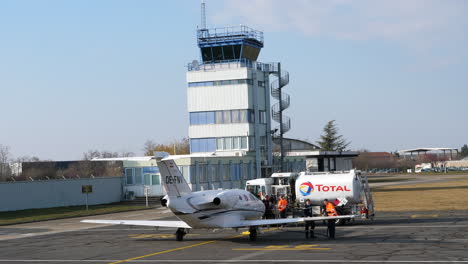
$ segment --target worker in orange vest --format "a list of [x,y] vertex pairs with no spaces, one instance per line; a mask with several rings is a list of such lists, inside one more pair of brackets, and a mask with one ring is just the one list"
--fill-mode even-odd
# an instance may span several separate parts
[[[337,212],[333,203],[329,202],[328,199],[325,199],[324,202],[326,214],[329,216],[338,216]],[[332,220],[328,220],[327,228],[328,226],[327,232],[329,236],[329,238],[334,239],[335,237],[335,219],[330,219]]]
[[286,211],[288,203],[287,200],[286,200],[284,195],[283,195],[278,203],[278,209],[280,213],[280,218],[286,218]]

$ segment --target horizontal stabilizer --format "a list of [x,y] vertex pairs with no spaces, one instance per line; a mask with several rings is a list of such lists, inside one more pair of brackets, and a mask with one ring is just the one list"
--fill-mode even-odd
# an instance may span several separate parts
[[184,228],[191,228],[189,225],[182,221],[151,221],[129,220],[83,220],[80,222],[85,223],[110,224],[128,225],[141,226],[163,227]]

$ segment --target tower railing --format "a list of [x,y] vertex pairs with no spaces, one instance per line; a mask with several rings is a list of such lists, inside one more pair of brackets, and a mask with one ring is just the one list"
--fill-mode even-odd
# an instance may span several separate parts
[[194,61],[187,64],[188,71],[208,70],[228,68],[235,68],[244,67],[251,68],[270,73],[274,71],[274,67],[273,63],[264,63],[252,61],[244,58],[240,58],[242,59],[224,60],[214,62],[210,62],[200,63],[198,61]]
[[200,42],[211,41],[212,39],[225,40],[242,38],[253,39],[263,44],[264,39],[263,36],[263,32],[255,30],[244,25],[235,26],[219,28],[205,29],[201,29],[197,30],[197,37],[199,44]]

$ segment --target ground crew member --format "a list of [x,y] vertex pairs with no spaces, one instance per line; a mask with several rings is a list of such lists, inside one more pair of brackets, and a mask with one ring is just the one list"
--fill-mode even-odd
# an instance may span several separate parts
[[287,204],[288,204],[286,198],[285,200],[285,196],[283,195],[278,203],[278,209],[280,213],[280,218],[286,218],[286,214]]
[[[305,233],[307,240],[310,236],[310,238],[314,238],[314,234],[315,222],[313,221],[305,221]],[[304,208],[304,217],[312,217],[312,207],[311,203],[309,199],[307,199]],[[310,232],[309,234],[309,230],[310,228]]]
[[270,199],[268,195],[266,195],[263,199],[262,201],[265,207],[265,212],[263,218],[266,219],[272,219],[274,218],[272,209],[272,205],[270,201]]
[[[328,201],[328,199],[325,199],[324,202],[326,214],[329,216],[338,216],[334,204]],[[330,219],[332,220],[328,220],[328,227],[327,232],[330,238],[334,239],[335,237],[335,219]]]

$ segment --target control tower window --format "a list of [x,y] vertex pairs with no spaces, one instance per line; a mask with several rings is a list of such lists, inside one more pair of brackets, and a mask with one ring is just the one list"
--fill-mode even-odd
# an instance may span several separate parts
[[223,54],[222,47],[220,46],[214,46],[216,47],[212,47],[213,59],[213,60],[218,61],[223,60]]
[[234,54],[233,46],[231,45],[227,46],[224,46],[222,47],[224,56],[224,60],[231,60],[235,59]]
[[236,59],[240,59],[241,57],[241,45],[233,45],[234,53],[235,60]]
[[202,58],[204,62],[212,61],[213,59],[212,52],[210,47],[206,47],[201,49],[202,53]]

